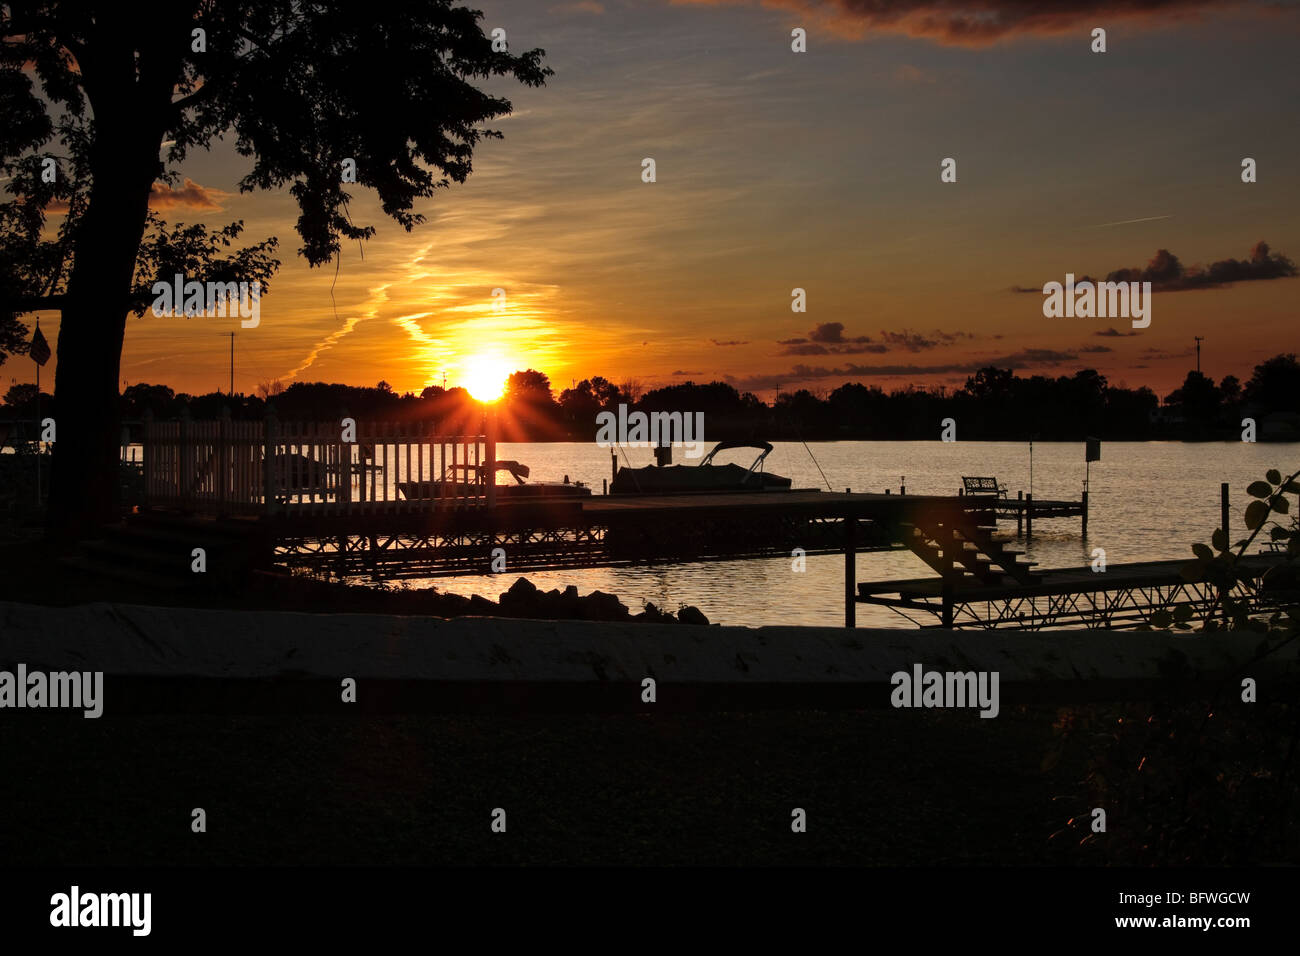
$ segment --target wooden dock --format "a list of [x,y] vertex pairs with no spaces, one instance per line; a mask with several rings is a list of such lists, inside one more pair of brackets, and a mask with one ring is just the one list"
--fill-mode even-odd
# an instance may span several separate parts
[[[142,562],[153,548],[160,571],[187,566],[201,516],[222,527],[211,543],[224,554],[254,555],[251,565],[298,568],[345,577],[405,579],[474,574],[842,553],[845,558],[845,621],[850,627],[857,621],[856,553],[907,547],[944,576],[959,568],[990,585],[1009,577],[1022,584],[1034,579],[1033,567],[994,535],[998,519],[1014,519],[1029,537],[1034,521],[1079,516],[1086,536],[1087,501],[1043,500],[977,494],[938,496],[805,489],[695,494],[516,498],[497,495],[494,481],[465,484],[439,480],[460,467],[495,476],[496,449],[490,428],[484,435],[443,436],[426,423],[284,423],[271,416],[265,422],[144,422],[142,468],[149,506],[110,542],[95,542],[89,559],[110,565],[116,552]],[[438,487],[437,496],[404,497],[401,487]],[[169,513],[187,524],[166,528]],[[230,545],[230,530],[238,528],[239,545]]]

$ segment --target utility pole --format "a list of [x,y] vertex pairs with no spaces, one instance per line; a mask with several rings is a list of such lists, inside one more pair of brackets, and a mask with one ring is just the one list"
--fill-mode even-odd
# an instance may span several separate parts
[[230,336],[229,372],[229,394],[233,399],[234,379],[234,359],[235,337],[236,333],[232,331],[227,333],[217,333],[222,336]]
[[1200,361],[1201,351],[1201,347],[1200,343],[1205,339],[1200,336],[1194,336],[1196,344],[1196,356],[1197,364],[1196,369],[1199,375],[1201,368]]

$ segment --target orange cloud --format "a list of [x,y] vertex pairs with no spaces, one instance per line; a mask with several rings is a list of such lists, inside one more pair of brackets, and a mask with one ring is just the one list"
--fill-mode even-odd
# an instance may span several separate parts
[[861,39],[872,33],[891,33],[932,40],[942,45],[978,47],[1025,35],[1048,36],[1109,26],[1118,21],[1168,22],[1195,18],[1203,12],[1253,10],[1280,12],[1274,5],[1227,3],[1222,0],[1065,0],[1048,4],[1038,0],[671,0],[678,5],[730,5],[741,3],[793,11],[812,25],[825,29],[844,39]]
[[230,194],[218,189],[203,186],[186,177],[183,188],[173,190],[164,183],[159,182],[154,184],[150,194],[149,205],[155,209],[186,208],[200,210],[221,210],[224,201]]

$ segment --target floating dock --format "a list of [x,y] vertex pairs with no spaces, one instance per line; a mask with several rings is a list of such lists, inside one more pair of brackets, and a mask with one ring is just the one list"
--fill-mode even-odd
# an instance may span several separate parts
[[[1040,629],[1067,626],[1113,629],[1134,628],[1150,624],[1154,612],[1189,606],[1194,620],[1203,621],[1219,604],[1219,590],[1207,582],[1189,581],[1181,573],[1191,559],[1108,565],[1105,571],[1093,571],[1091,567],[1040,570],[1033,581],[985,583],[968,576],[946,581],[943,577],[862,583],[858,589],[858,602],[887,607],[923,628]],[[1268,611],[1276,603],[1260,585],[1265,573],[1285,560],[1284,553],[1243,556],[1236,565],[1244,580],[1232,593],[1233,599],[1249,601],[1254,612]]]

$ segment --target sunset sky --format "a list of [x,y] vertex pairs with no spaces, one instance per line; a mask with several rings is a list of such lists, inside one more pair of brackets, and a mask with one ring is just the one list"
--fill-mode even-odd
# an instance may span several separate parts
[[[180,170],[194,185],[159,209],[170,222],[245,220],[247,241],[277,235],[283,264],[262,304],[260,326],[236,334],[236,390],[268,380],[391,384],[400,391],[461,382],[475,358],[546,371],[557,390],[594,373],[655,385],[721,379],[771,400],[777,389],[832,388],[848,380],[891,387],[962,383],[972,370],[990,364],[1055,375],[1095,366],[1115,383],[1148,384],[1164,395],[1193,367],[1193,335],[1205,336],[1203,369],[1217,379],[1297,346],[1298,277],[1155,295],[1150,328],[1133,335],[1126,319],[1044,319],[1041,294],[1012,290],[1146,263],[1162,247],[1190,265],[1247,256],[1257,240],[1300,261],[1299,19],[1295,6],[1200,2],[1102,2],[1032,3],[777,0],[723,3],[598,0],[482,3],[484,28],[505,27],[512,51],[542,46],[556,75],[540,90],[497,84],[516,111],[498,124],[506,138],[479,146],[470,178],[418,206],[430,220],[409,234],[382,215],[372,197],[356,187],[351,218],[379,226],[374,241],[347,246],[338,268],[309,269],[297,255],[296,206],[288,192],[238,195],[234,185],[248,168],[229,142],[195,154]],[[230,319],[154,318],[129,320],[121,377],[197,393],[226,388]],[[14,381],[31,381],[31,362],[16,357],[3,370]],[[1092,28],[1106,28],[1108,53],[1090,52]],[[1258,183],[1241,183],[1242,158],[1258,161]],[[790,51],[794,27],[807,29],[808,53]],[[939,181],[944,157],[957,160],[957,183]],[[656,159],[657,183],[640,181],[644,157]],[[789,308],[795,286],[807,290],[807,313]],[[41,323],[53,343],[58,314],[47,313]],[[506,289],[506,310],[491,309],[496,287]]]

